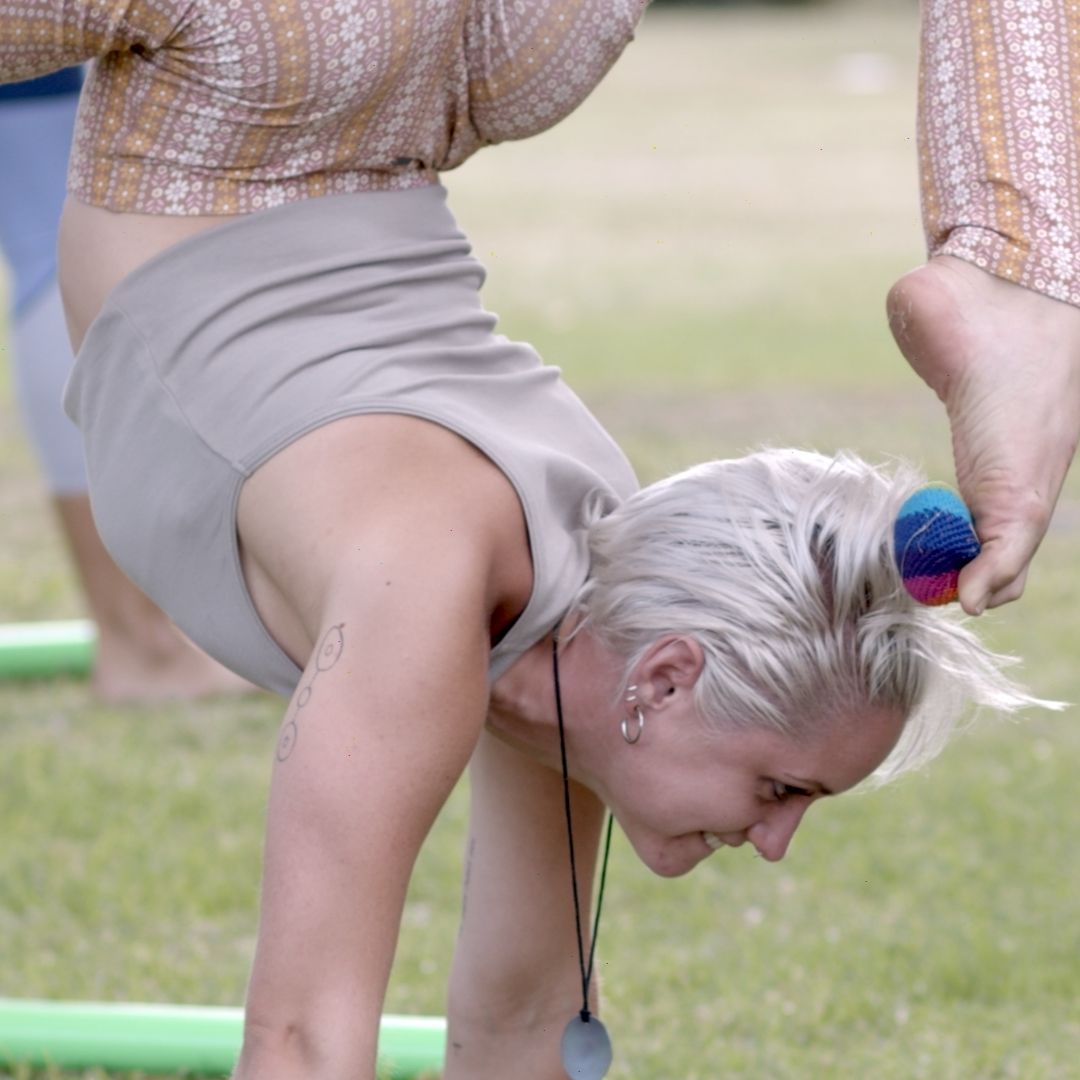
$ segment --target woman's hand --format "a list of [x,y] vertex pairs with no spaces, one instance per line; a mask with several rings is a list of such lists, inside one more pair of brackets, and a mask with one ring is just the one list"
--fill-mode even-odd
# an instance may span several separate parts
[[1023,592],[1029,565],[1047,529],[1080,438],[1080,310],[995,277],[960,259],[942,255],[902,278],[890,291],[887,304],[890,327],[905,358],[945,404],[951,427],[957,482],[973,515],[983,551],[960,575],[960,604],[971,615],[1018,598]]

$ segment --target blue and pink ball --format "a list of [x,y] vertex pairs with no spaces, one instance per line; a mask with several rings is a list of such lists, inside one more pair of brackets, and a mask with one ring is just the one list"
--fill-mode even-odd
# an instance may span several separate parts
[[981,547],[975,531],[972,515],[960,497],[945,485],[931,485],[918,490],[904,502],[899,511],[894,526],[895,560],[905,588],[917,602],[932,606],[947,604],[958,599],[958,580],[961,570],[979,554]]

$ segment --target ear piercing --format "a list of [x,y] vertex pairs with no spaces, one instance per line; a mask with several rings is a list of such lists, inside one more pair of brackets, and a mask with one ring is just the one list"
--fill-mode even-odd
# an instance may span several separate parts
[[643,732],[645,724],[645,715],[638,701],[636,692],[638,688],[636,684],[628,687],[626,694],[626,702],[628,706],[633,706],[633,715],[624,715],[620,723],[620,730],[625,741],[632,745],[639,741]]

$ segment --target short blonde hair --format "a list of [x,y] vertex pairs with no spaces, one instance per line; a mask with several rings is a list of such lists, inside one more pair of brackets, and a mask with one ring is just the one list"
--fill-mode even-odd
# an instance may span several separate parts
[[762,727],[800,738],[826,719],[807,713],[806,702],[816,701],[851,711],[874,706],[900,710],[906,721],[901,741],[874,777],[883,781],[934,758],[962,718],[980,705],[1008,713],[1030,705],[1061,707],[1035,698],[1003,673],[1016,660],[990,652],[964,624],[959,609],[925,608],[903,590],[893,558],[893,521],[902,502],[926,481],[911,465],[874,466],[845,451],[831,458],[809,451],[766,449],[742,458],[707,462],[647,487],[589,527],[590,573],[573,606],[588,627],[632,669],[650,645],[665,634],[689,635],[701,643],[706,661],[695,690],[702,715],[716,727]]

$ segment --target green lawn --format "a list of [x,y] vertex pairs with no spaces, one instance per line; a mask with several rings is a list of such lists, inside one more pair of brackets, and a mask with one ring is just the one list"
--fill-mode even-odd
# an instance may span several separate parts
[[[915,11],[839,5],[817,10],[651,12],[630,52],[587,106],[547,137],[490,151],[447,179],[453,203],[491,272],[485,296],[509,334],[533,341],[577,386],[650,479],[702,457],[731,455],[761,442],[908,455],[945,480],[951,467],[943,413],[894,352],[880,311],[887,284],[921,257],[913,143]],[[617,1057],[612,1080],[790,1080],[816,1075],[835,1080],[1067,1080],[1080,1077],[1080,807],[1072,786],[1080,768],[1080,731],[1075,711],[976,725],[923,776],[817,807],[779,867],[730,850],[683,880],[654,880],[616,840],[598,963]],[[81,684],[0,687],[0,995],[239,1004],[253,949],[263,803],[280,707],[273,700],[139,710],[96,707]],[[1080,702],[1077,560],[1080,490],[1074,477],[1023,601],[982,621],[995,645],[1026,656],[1025,679],[1041,694]],[[0,398],[0,621],[82,614],[4,384]],[[465,792],[457,792],[426,847],[411,893],[388,1009],[439,1014],[455,926]]]

